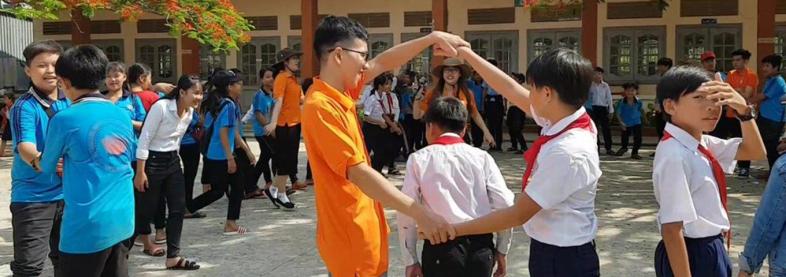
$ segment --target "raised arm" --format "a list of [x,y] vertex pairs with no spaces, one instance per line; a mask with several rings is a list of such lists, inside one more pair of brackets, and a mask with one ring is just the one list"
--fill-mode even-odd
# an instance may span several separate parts
[[456,47],[464,46],[468,47],[470,45],[461,38],[455,35],[439,31],[435,31],[426,36],[403,43],[397,45],[385,51],[368,63],[369,66],[366,72],[366,80],[372,80],[377,76],[385,72],[390,71],[406,63],[412,59],[425,49],[435,44],[441,49],[451,55],[455,55]]
[[484,80],[496,91],[501,94],[514,104],[524,111],[529,111],[530,102],[529,97],[530,92],[497,67],[491,64],[475,53],[468,47],[458,47],[458,56],[463,59],[472,66],[475,71],[482,76]]

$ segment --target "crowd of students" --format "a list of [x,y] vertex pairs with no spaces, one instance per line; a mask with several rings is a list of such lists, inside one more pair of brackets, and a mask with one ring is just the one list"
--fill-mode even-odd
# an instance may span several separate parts
[[[14,253],[11,269],[16,276],[40,276],[47,255],[52,260],[56,276],[128,276],[127,255],[136,240],[148,256],[165,256],[166,269],[195,270],[201,267],[194,259],[185,257],[180,243],[184,218],[205,217],[198,211],[226,195],[229,200],[223,234],[240,236],[248,231],[238,223],[243,198],[268,198],[275,207],[296,208],[289,194],[308,185],[296,179],[301,132],[308,156],[307,183],[314,183],[317,219],[316,244],[329,273],[335,276],[386,276],[388,269],[388,230],[383,205],[398,211],[399,240],[408,276],[505,276],[512,227],[523,226],[530,239],[529,270],[531,276],[600,276],[600,265],[595,242],[599,223],[594,208],[601,171],[597,141],[601,133],[607,154],[622,155],[628,151],[628,136],[634,135],[632,158],[640,159],[643,106],[634,83],[625,83],[623,99],[614,105],[608,83],[602,82],[603,71],[572,50],[553,49],[533,59],[525,74],[505,74],[493,60],[478,56],[461,37],[439,31],[398,45],[370,60],[365,27],[348,17],[327,16],[315,31],[314,50],[320,63],[320,75],[300,84],[297,77],[301,53],[285,49],[278,53],[276,65],[258,71],[260,84],[246,117],[238,104],[244,85],[238,70],[218,70],[206,81],[185,74],[174,84],[153,84],[148,66],[109,63],[103,52],[93,45],[80,45],[65,51],[54,41],[34,42],[23,51],[32,85],[10,108],[9,120],[14,152],[11,201]],[[780,74],[781,58],[775,55],[764,57],[762,71],[769,76],[761,94],[753,93],[757,87],[745,65],[751,54],[743,50],[733,52],[735,69],[725,78],[714,72],[714,53],[702,55],[705,68],[681,66],[672,69],[670,59],[658,61],[661,78],[657,86],[657,110],[663,126],[653,165],[654,194],[660,208],[656,218],[663,240],[654,248],[656,276],[732,276],[726,246],[731,238],[725,174],[734,170],[735,161],[769,159],[772,174],[740,261],[741,276],[757,272],[768,254],[772,274],[783,274],[786,237],[783,197],[786,158],[778,159],[786,143],[779,144],[784,125],[783,97],[786,86]],[[512,144],[508,151],[526,152],[521,192],[516,202],[492,156],[478,147],[487,144],[492,151],[502,151],[502,127],[506,111]],[[432,71],[434,82],[428,88],[410,71],[395,78],[390,72],[429,47],[446,59]],[[624,131],[622,149],[612,151],[608,116],[615,111]],[[395,160],[402,154],[408,157],[403,189],[397,190],[381,172],[396,176]],[[522,134],[525,112],[541,128],[539,138],[528,147]],[[243,125],[250,120],[261,151],[258,160],[243,137]],[[719,129],[739,128],[739,139],[706,135]],[[201,157],[203,193],[193,198],[193,188]],[[426,239],[420,258],[417,251],[419,237]],[[758,118],[752,103],[761,103]],[[721,123],[731,114],[734,122]]]

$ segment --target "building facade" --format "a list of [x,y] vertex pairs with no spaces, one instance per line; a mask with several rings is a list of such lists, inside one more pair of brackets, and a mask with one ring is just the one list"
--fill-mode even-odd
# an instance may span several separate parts
[[[529,60],[550,48],[565,47],[580,51],[606,70],[607,81],[615,86],[632,80],[642,84],[641,97],[649,100],[654,96],[655,64],[660,57],[671,57],[677,64],[696,59],[706,50],[714,50],[718,57],[718,68],[727,71],[731,69],[731,52],[738,48],[745,48],[754,53],[749,67],[756,68],[758,59],[770,53],[759,53],[760,44],[772,44],[772,52],[783,55],[786,36],[786,0],[670,0],[667,8],[662,10],[654,0],[609,0],[599,3],[592,2],[594,9],[588,10],[580,5],[553,7],[515,7],[512,0],[471,1],[467,0],[405,0],[391,1],[375,0],[357,1],[335,0],[311,1],[318,2],[318,15],[345,15],[356,19],[368,28],[370,35],[369,47],[372,57],[396,44],[422,36],[432,29],[434,3],[443,1],[447,7],[446,17],[447,31],[464,36],[481,55],[497,59],[502,69],[508,72],[524,72]],[[250,90],[257,85],[257,70],[274,63],[276,51],[284,47],[304,49],[301,31],[301,9],[306,1],[234,0],[235,7],[255,25],[251,42],[230,53],[215,53],[203,46],[197,51],[183,45],[185,40],[168,35],[164,20],[148,14],[133,22],[121,22],[111,13],[98,14],[91,22],[90,41],[105,50],[110,59],[128,63],[141,62],[152,66],[155,81],[175,81],[189,55],[199,54],[199,71],[204,77],[214,68],[240,68],[244,73],[243,79]],[[69,22],[38,22],[34,23],[34,39],[55,39],[69,46],[74,25]],[[775,24],[775,35],[764,37],[760,36],[762,4],[775,5],[775,21],[763,25]],[[430,67],[430,52],[426,51],[406,66],[413,70],[426,74]],[[588,30],[588,21],[596,26],[594,34]]]

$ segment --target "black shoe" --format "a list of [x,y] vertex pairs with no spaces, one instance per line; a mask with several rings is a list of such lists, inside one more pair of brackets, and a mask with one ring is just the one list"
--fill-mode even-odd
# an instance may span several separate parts
[[509,148],[505,151],[509,152],[513,152],[520,151],[516,148],[510,147],[512,148]]
[[641,160],[643,158],[638,154],[632,154],[631,157],[631,159],[637,160]]
[[280,203],[280,199],[278,202],[275,200],[279,200],[277,198],[273,198],[271,193],[269,189],[265,189],[264,192],[267,197],[273,204],[276,208],[280,208],[278,204],[279,201]]
[[741,177],[746,178],[750,176],[750,169],[744,168],[740,168],[739,170],[738,177]]
[[286,202],[286,203],[281,201],[280,199],[276,198],[273,201],[278,203],[277,207],[279,205],[284,207],[288,209],[293,209],[295,206],[295,204],[291,202]]
[[389,175],[398,176],[402,175],[402,173],[397,169],[389,169],[387,174]]
[[524,150],[518,150],[514,153],[516,154],[519,154],[520,155],[524,154]]
[[614,155],[619,156],[623,156],[628,150],[627,148],[622,148],[618,150]]
[[606,150],[606,155],[613,156],[617,155],[616,154],[615,152],[609,149],[610,150]]
[[654,152],[649,155],[651,157],[655,157],[655,154],[657,153]]

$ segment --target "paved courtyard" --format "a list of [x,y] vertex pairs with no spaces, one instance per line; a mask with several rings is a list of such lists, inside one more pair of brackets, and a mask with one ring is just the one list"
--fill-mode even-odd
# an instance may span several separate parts
[[[165,271],[162,259],[143,255],[140,248],[134,248],[129,259],[129,265],[132,276],[327,276],[326,269],[322,263],[315,245],[315,218],[313,189],[292,196],[298,207],[293,211],[278,210],[266,199],[244,201],[239,223],[250,228],[251,233],[241,236],[222,236],[227,203],[225,198],[204,209],[208,217],[201,219],[186,219],[183,230],[182,254],[199,260],[202,266],[201,270],[190,272]],[[655,248],[660,238],[655,221],[657,206],[652,193],[651,172],[652,158],[636,161],[624,158],[601,156],[603,174],[597,193],[596,213],[600,219],[597,246],[601,261],[601,271],[603,276],[654,276],[653,257]],[[735,235],[730,256],[736,268],[737,257],[744,245],[765,182],[754,179],[729,178],[729,203]],[[10,276],[9,264],[13,254],[9,203],[11,158],[0,158],[0,276]],[[514,243],[508,258],[508,276],[528,276],[527,267],[529,240],[520,227],[514,230]],[[510,153],[494,153],[495,158],[512,191],[519,192],[524,164],[522,156]],[[403,276],[404,268],[400,260],[396,230],[395,212],[387,210],[388,221],[391,227],[390,244],[390,276]],[[305,152],[301,151],[301,180],[305,173]],[[402,178],[393,178],[392,182],[400,187]],[[643,150],[642,156],[648,157],[652,148]],[[47,262],[47,276],[51,276],[51,265]],[[256,143],[250,140],[252,149],[258,149]],[[195,194],[201,191],[201,186],[197,184]],[[755,163],[754,167],[761,168],[762,163]]]

